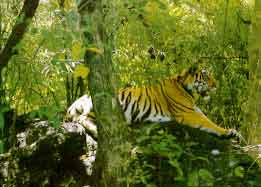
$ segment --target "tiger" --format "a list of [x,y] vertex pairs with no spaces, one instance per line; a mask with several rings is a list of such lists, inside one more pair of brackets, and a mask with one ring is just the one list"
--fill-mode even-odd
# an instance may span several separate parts
[[[174,121],[182,125],[186,125],[193,128],[197,128],[201,130],[220,137],[226,137],[228,138],[237,136],[237,131],[234,129],[228,129],[220,127],[209,119],[195,104],[197,96],[200,96],[204,98],[209,98],[209,93],[216,89],[216,82],[211,73],[204,68],[197,66],[191,66],[191,67],[183,71],[179,74],[161,81],[155,85],[139,87],[128,87],[118,90],[118,100],[124,114],[127,124],[132,124],[146,122],[154,122],[161,123]],[[97,137],[97,128],[92,119],[96,119],[92,111],[93,105],[91,97],[87,95],[84,95],[74,102],[69,108],[67,112],[69,117],[70,117],[75,121],[85,122],[85,128],[91,131],[92,134]]]

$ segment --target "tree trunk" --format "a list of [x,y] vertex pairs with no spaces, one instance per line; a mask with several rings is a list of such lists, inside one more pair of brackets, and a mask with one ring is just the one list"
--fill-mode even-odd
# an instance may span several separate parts
[[249,51],[250,83],[250,91],[248,103],[248,108],[246,114],[246,122],[247,126],[246,133],[248,138],[248,142],[251,143],[255,144],[257,143],[261,143],[260,132],[261,134],[261,61],[260,63],[261,57],[261,40],[260,36],[261,30],[261,2],[260,0],[256,0],[255,3],[255,13],[253,18],[251,31],[249,39],[249,48],[248,53]]
[[[123,115],[118,103],[117,96],[112,84],[113,74],[112,61],[113,39],[108,37],[103,26],[104,22],[104,16],[102,12],[101,0],[97,1],[82,1],[78,8],[81,15],[81,27],[84,32],[85,39],[88,45],[85,56],[85,61],[88,65],[90,70],[89,77],[89,82],[90,94],[91,94],[98,125],[98,147],[96,160],[94,168],[93,185],[99,187],[112,187],[125,186],[123,180],[124,182],[124,166],[127,156],[126,135],[127,137],[127,127],[124,121]],[[87,29],[91,27],[91,31]],[[90,48],[91,45],[94,48]]]

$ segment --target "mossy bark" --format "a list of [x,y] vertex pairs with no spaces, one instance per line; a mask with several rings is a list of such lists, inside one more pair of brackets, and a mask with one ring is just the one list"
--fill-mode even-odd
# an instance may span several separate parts
[[81,26],[85,39],[87,48],[85,56],[85,62],[88,66],[90,70],[89,77],[89,82],[90,94],[91,94],[98,125],[98,147],[96,160],[94,169],[93,182],[93,186],[104,187],[111,186],[115,187],[120,186],[126,186],[123,181],[124,175],[124,164],[127,157],[126,138],[127,127],[124,121],[123,115],[118,103],[117,94],[113,86],[113,67],[112,60],[113,38],[107,36],[104,26],[104,16],[102,12],[102,0],[97,1],[82,1],[78,8],[81,16]]

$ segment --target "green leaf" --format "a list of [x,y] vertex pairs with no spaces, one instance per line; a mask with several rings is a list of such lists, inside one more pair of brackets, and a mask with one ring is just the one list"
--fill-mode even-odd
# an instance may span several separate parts
[[147,184],[146,187],[158,187],[154,184]]
[[199,179],[198,172],[196,171],[191,171],[193,172],[189,173],[188,178],[187,186],[192,187],[198,187],[199,185]]
[[84,78],[83,79],[87,78],[88,74],[89,74],[89,70],[86,66],[81,64],[82,65],[78,65],[75,69],[73,73],[73,74],[75,78],[80,77]]
[[73,60],[78,60],[83,58],[85,51],[84,47],[83,47],[81,42],[74,42],[72,45],[71,52],[72,50],[72,56]]
[[6,106],[1,106],[0,111],[0,112],[4,113],[9,111],[10,109],[10,107]]
[[213,185],[214,181],[214,178],[211,172],[210,172],[206,169],[200,169],[198,173],[198,174],[200,178],[200,184],[204,183],[202,184],[205,186],[213,186],[214,184]]
[[190,159],[193,160],[199,160],[206,161],[208,164],[209,162],[208,158],[200,156],[195,156],[197,157]]
[[77,29],[78,20],[77,22],[78,18],[79,20],[77,12],[73,11],[71,11],[66,14],[66,19],[68,26],[71,30],[75,30],[76,27]]
[[242,178],[244,177],[244,171],[245,171],[243,167],[241,166],[239,166],[235,168],[234,171],[235,176]]
[[169,160],[170,165],[176,169],[177,173],[177,175],[174,179],[174,180],[179,181],[183,180],[184,179],[183,174],[183,172],[178,161],[175,159],[171,159],[173,160]]

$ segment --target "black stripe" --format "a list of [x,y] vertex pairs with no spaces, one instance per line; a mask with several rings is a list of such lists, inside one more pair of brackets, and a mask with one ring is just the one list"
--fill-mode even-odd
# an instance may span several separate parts
[[158,106],[160,111],[160,115],[164,116],[163,115],[162,106],[161,102],[160,104],[157,99],[154,100],[156,101],[155,104],[156,102]]
[[144,113],[141,119],[141,121],[145,121],[143,120],[148,117],[150,115],[151,111],[151,104],[149,104],[148,110]]
[[[161,84],[160,82],[160,89],[164,97],[166,98],[165,92],[163,87],[164,85],[163,86],[164,82],[164,80]],[[171,111],[173,107],[171,107],[171,106],[166,100],[168,111],[170,112]],[[176,112],[177,112],[175,109],[173,110]]]
[[134,101],[131,107],[131,111],[130,116],[131,114],[130,118],[131,116],[131,122],[133,122],[133,114],[135,111],[136,105],[137,107],[137,103],[138,102]]
[[150,94],[150,96],[148,96],[151,104],[150,103],[151,107],[151,110],[155,109],[156,115],[158,112],[158,111],[155,100],[155,95],[154,95],[151,87],[149,87],[148,90]]
[[136,118],[140,112],[140,110],[138,106],[137,108],[132,115],[132,119],[131,122],[136,122]]
[[139,103],[141,99],[142,95],[142,93],[141,91],[137,101]]
[[[146,112],[142,115],[141,120],[141,121],[145,121],[143,120],[148,117],[150,115],[151,111],[151,99],[148,93],[148,89],[146,88],[145,87],[145,92],[147,96],[145,99],[146,102],[148,98],[148,102],[149,106]],[[143,112],[146,110],[145,106]]]
[[123,111],[125,112],[127,109],[131,100],[131,90],[128,94],[126,99],[124,105]]
[[[163,96],[166,98],[166,95],[163,87],[164,87],[165,84],[163,80],[162,82],[160,82],[159,86],[160,84],[160,89]],[[171,105],[166,101],[167,106],[169,113],[171,111],[173,107],[171,107]],[[161,108],[162,116],[163,114],[162,110]],[[175,110],[174,108],[174,112],[178,112]]]
[[[175,109],[175,105],[173,109],[173,106],[166,100],[167,107],[169,112],[172,113],[171,111],[174,110],[175,113],[179,112]],[[161,84],[160,82],[160,89],[164,97],[167,99],[167,97],[164,90],[164,84]]]
[[154,105],[156,114],[154,114],[155,117],[158,113],[158,110],[157,105],[155,101],[154,99]]
[[135,110],[137,105],[137,101],[133,101],[131,108],[131,116],[132,114]]
[[138,98],[136,107],[134,111],[133,113],[132,111],[132,123],[134,120],[135,122],[138,115],[140,112],[141,103],[140,102],[142,95],[142,91],[141,89],[140,94]]
[[147,105],[147,99],[149,99],[149,103],[148,104],[150,104],[150,101],[148,93],[147,88],[145,88],[145,95],[146,93],[145,98],[145,103],[143,108],[143,112],[144,110],[145,112]]
[[124,89],[121,93],[121,102],[123,102],[125,94],[126,89],[125,91]]
[[143,112],[146,108],[147,106],[147,99],[145,98],[144,106],[142,110]]

